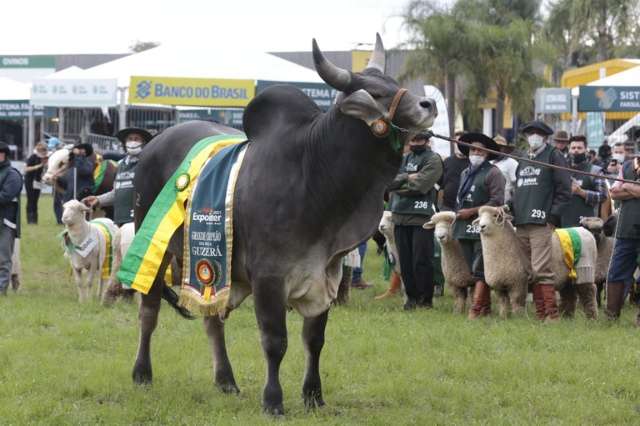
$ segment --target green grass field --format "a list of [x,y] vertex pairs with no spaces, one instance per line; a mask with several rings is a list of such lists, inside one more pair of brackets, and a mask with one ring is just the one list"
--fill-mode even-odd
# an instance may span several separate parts
[[300,341],[301,319],[296,313],[289,314],[289,348],[280,371],[287,413],[284,419],[271,419],[261,413],[260,400],[266,370],[250,299],[231,315],[226,328],[228,349],[241,394],[237,396],[222,395],[212,384],[211,359],[201,321],[185,321],[164,304],[152,346],[154,381],[152,387],[133,386],[130,375],[137,346],[137,306],[121,303],[105,310],[96,301],[79,306],[76,290],[56,236],[61,229],[53,223],[50,196],[41,200],[41,225],[22,227],[23,289],[0,300],[0,424],[174,424],[193,425],[216,424],[438,424],[640,424],[640,400],[638,331],[633,327],[633,310],[627,306],[619,324],[610,325],[604,319],[589,323],[581,317],[554,325],[541,325],[531,318],[519,318],[503,321],[495,317],[473,322],[452,314],[451,296],[436,299],[434,311],[402,312],[400,298],[379,302],[372,298],[386,287],[381,277],[381,259],[372,247],[367,256],[365,278],[375,283],[375,289],[353,292],[351,305],[331,310],[321,368],[326,407],[307,414],[300,397],[305,355]]

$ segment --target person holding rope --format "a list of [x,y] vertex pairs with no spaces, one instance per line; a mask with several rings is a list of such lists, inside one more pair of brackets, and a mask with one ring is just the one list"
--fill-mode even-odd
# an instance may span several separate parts
[[[610,320],[618,320],[624,302],[625,294],[625,286],[629,286],[633,281],[633,274],[637,266],[637,260],[640,253],[640,158],[636,157],[624,163],[618,177],[625,180],[639,182],[635,183],[616,181],[610,191],[611,199],[621,202],[616,230],[614,247],[609,267],[607,282],[607,303],[606,314]],[[640,327],[640,311],[636,318],[636,325]]]
[[118,164],[114,184],[114,188],[110,191],[101,195],[97,196],[90,195],[82,199],[82,202],[89,207],[95,208],[100,207],[114,206],[114,223],[119,226],[134,221],[133,210],[134,212],[135,191],[133,185],[134,176],[140,153],[145,145],[152,139],[152,135],[146,130],[132,127],[121,130],[115,135],[121,142],[126,155]]
[[418,307],[432,308],[434,289],[434,270],[433,266],[434,250],[434,231],[421,228],[435,212],[437,198],[435,186],[442,174],[443,162],[437,153],[433,152],[428,144],[431,133],[420,133],[409,142],[410,152],[404,154],[399,172],[390,186],[392,219],[403,281],[407,297],[404,310],[414,310]]
[[[568,171],[527,162],[521,160],[517,170],[516,187],[510,208],[514,216],[514,223],[521,248],[529,259],[532,273],[533,293],[537,320],[557,321],[559,316],[554,285],[554,279],[551,263],[552,234],[555,227],[560,225],[560,220],[564,208],[571,198],[571,179]],[[561,152],[546,142],[554,131],[542,121],[535,120],[524,125],[521,130],[529,146],[528,157],[539,162],[562,167],[568,166]]]
[[479,227],[472,224],[481,206],[500,206],[504,204],[505,188],[505,179],[500,169],[491,163],[497,156],[478,148],[483,147],[498,151],[498,145],[494,140],[481,133],[466,133],[458,140],[472,144],[472,148],[464,145],[459,146],[460,151],[469,158],[470,166],[462,172],[460,185],[457,196],[457,213],[453,229],[453,237],[459,240],[466,261],[475,280],[472,306],[467,317],[472,320],[491,313],[491,300],[490,289],[485,280]]
[[597,178],[579,173],[580,172],[589,172],[593,174],[601,174],[603,169],[590,163],[587,159],[586,153],[587,149],[586,139],[576,136],[571,139],[569,150],[570,167],[578,172],[571,174],[571,189],[572,195],[569,204],[564,210],[561,216],[561,227],[565,228],[580,226],[580,220],[584,217],[595,217],[599,216],[599,205],[608,199],[608,192],[606,182],[604,178]]
[[73,199],[80,200],[92,193],[94,183],[93,172],[95,165],[92,159],[90,158],[93,153],[93,149],[92,145],[88,143],[75,145],[69,155],[69,167],[66,173],[58,181],[64,189],[63,203]]

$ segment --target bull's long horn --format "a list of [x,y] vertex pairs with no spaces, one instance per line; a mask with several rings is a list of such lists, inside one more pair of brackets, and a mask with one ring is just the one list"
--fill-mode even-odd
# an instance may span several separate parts
[[315,39],[313,39],[312,46],[314,63],[318,74],[328,85],[340,91],[345,91],[351,80],[351,74],[350,72],[335,65],[325,58],[319,48]]
[[374,51],[373,51],[367,66],[367,68],[373,68],[385,73],[385,65],[386,59],[385,50],[379,33],[376,33],[376,39]]

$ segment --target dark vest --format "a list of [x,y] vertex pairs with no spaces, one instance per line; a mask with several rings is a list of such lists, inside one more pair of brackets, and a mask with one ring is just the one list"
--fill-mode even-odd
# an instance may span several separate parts
[[115,197],[114,198],[114,221],[118,226],[126,223],[132,222],[134,218],[133,213],[135,197],[135,192],[133,184],[137,162],[127,162],[123,160],[119,162],[114,182]]
[[[435,213],[436,192],[433,188],[426,194],[422,194],[413,196],[394,194],[391,203],[391,211],[396,214],[425,216],[427,218],[431,216]],[[404,156],[399,173],[414,173],[420,171],[435,154],[431,149],[427,149],[423,153],[417,154],[410,152]]]
[[[573,194],[567,206],[565,207],[561,217],[561,227],[563,228],[580,226],[580,219],[584,217],[589,217],[598,216],[598,206],[589,206],[584,199],[576,194]],[[592,191],[596,189],[595,180],[593,177],[572,172],[571,177],[576,180],[582,189]],[[587,161],[585,161],[574,169],[587,172],[592,172],[592,165]]]
[[[554,190],[553,171],[549,168],[521,161],[517,168],[516,177],[516,187],[513,201],[514,213],[514,225],[533,224],[545,225],[548,220],[552,203]],[[533,159],[546,163],[550,163],[552,153],[555,148],[548,144],[543,151]]]
[[[640,239],[640,198],[633,198],[635,199],[622,200],[617,223],[616,234],[616,238],[629,239]],[[623,166],[623,178],[629,180],[638,181],[639,177],[633,169],[633,161],[626,161]]]
[[[485,182],[487,175],[493,166],[486,160],[474,178],[470,191],[466,195],[463,200],[460,200],[461,209],[471,208],[485,205],[489,200],[489,194]],[[480,240],[479,226],[471,224],[475,218],[472,219],[464,220],[457,219],[454,223],[453,236],[457,239],[467,239]],[[470,169],[466,169],[468,173]]]

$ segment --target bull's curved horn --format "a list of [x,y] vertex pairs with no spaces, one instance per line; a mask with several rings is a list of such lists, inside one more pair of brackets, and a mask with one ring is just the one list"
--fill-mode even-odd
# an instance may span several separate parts
[[326,59],[320,50],[314,37],[312,43],[313,57],[317,73],[328,85],[340,91],[345,91],[351,80],[351,74],[350,72],[335,65]]
[[386,59],[385,50],[379,33],[376,33],[376,39],[374,51],[373,51],[367,66],[366,68],[371,68],[376,69],[383,73],[385,72],[385,65]]

